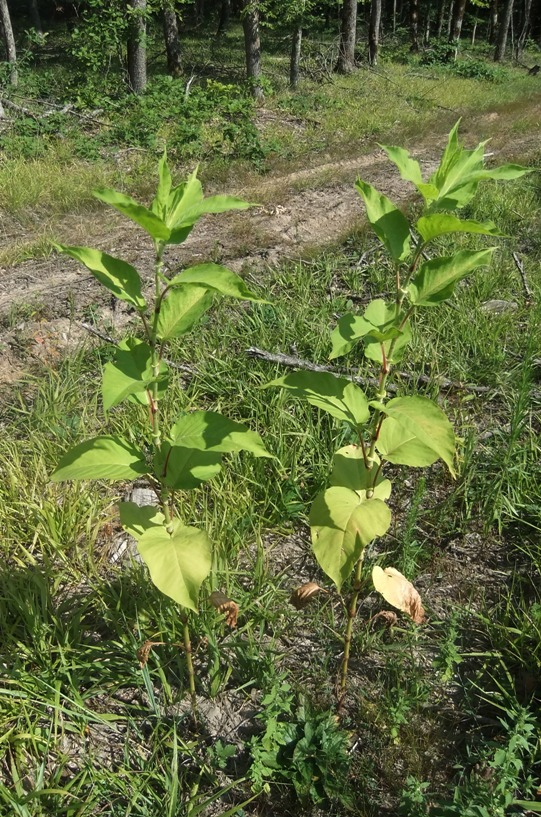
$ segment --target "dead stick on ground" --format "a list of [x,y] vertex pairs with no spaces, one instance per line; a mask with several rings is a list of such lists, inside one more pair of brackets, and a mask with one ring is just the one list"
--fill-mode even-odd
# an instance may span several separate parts
[[[119,341],[104,333],[85,322],[77,322],[77,325],[106,342],[110,343],[116,346],[119,346]],[[195,368],[187,364],[178,363],[164,358],[164,362],[173,368],[190,374],[194,374]]]
[[533,294],[529,286],[526,276],[523,263],[519,256],[516,252],[512,252],[512,256],[522,281],[523,289],[525,297],[528,302],[533,299]]
[[[250,347],[245,351],[248,356],[257,358],[289,367],[319,372],[329,372],[341,375],[354,382],[364,385],[378,386],[378,379],[369,377],[355,377],[345,370],[321,364],[316,364],[292,355],[268,352],[257,347]],[[469,391],[479,394],[486,394],[496,391],[490,387],[464,383],[441,377],[430,377],[426,375],[416,375],[404,372],[395,372],[398,376],[407,380],[430,384],[435,383],[440,389]],[[398,387],[394,384],[387,383],[387,391],[394,393],[398,391]]]

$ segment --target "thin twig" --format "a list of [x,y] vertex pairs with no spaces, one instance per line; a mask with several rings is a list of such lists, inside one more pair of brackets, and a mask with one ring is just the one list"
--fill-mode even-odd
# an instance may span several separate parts
[[[92,326],[92,325],[85,322],[77,322],[77,325],[106,342],[117,346],[119,345],[119,341]],[[165,358],[164,360],[171,368],[188,373],[193,374],[195,370],[194,367],[187,364],[178,363]]]
[[522,281],[523,289],[526,301],[530,303],[533,299],[533,293],[529,286],[526,276],[523,263],[519,256],[516,252],[512,252],[512,256]]
[[[319,372],[329,372],[341,375],[354,382],[364,385],[378,386],[378,378],[354,376],[344,369],[338,369],[334,367],[322,364],[317,364],[294,356],[281,353],[273,353],[254,347],[250,347],[244,352],[249,356],[275,363],[288,367]],[[427,384],[434,384],[444,390],[460,390],[469,391],[479,394],[488,394],[496,390],[486,386],[481,386],[454,381],[441,377],[432,377],[425,375],[417,375],[406,372],[394,371],[397,376],[407,380]],[[393,383],[386,383],[386,390],[395,394],[399,388]]]

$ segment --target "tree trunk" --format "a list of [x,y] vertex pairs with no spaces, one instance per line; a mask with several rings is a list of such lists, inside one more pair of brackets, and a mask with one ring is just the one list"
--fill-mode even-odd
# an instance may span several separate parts
[[16,50],[15,42],[7,0],[0,0],[0,23],[7,61],[11,65],[10,70],[9,81],[12,86],[16,87],[18,83],[18,78]]
[[488,44],[494,45],[496,41],[497,36],[498,24],[498,0],[491,0],[490,4],[489,21],[489,27]]
[[246,61],[246,69],[247,79],[252,83],[252,92],[256,100],[263,100],[264,96],[261,84],[261,49],[259,27],[259,11],[258,0],[243,0],[242,19],[243,26]]
[[393,0],[392,5],[392,32],[394,36],[396,33],[397,7],[397,0]]
[[524,12],[522,24],[516,44],[516,55],[517,61],[521,59],[522,54],[529,31],[530,27],[532,0],[525,0],[524,5]]
[[512,14],[514,0],[506,0],[498,33],[497,43],[495,51],[494,60],[497,62],[503,59],[505,52],[507,41],[508,32]]
[[463,21],[467,0],[455,0],[452,17],[450,41],[455,47],[455,59],[458,49],[458,45],[460,38]]
[[357,15],[357,0],[343,0],[341,11],[339,53],[336,67],[336,71],[341,74],[347,74],[352,73],[355,69],[355,51],[356,37]]
[[425,27],[424,31],[423,44],[425,47],[429,45],[430,40],[431,14],[431,10],[429,5],[426,14]]
[[32,26],[40,37],[43,37],[43,29],[40,15],[37,3],[37,0],[28,0],[28,10],[32,25]]
[[290,87],[293,89],[297,88],[299,80],[301,48],[302,42],[302,26],[298,23],[294,29],[292,35],[292,40],[290,60]]
[[129,0],[129,7],[131,11],[128,40],[128,78],[131,91],[135,94],[143,93],[146,87],[147,78],[146,73],[146,21],[145,17],[146,7],[146,0]]
[[228,27],[231,13],[231,0],[222,0],[221,5],[219,21],[217,30],[216,35],[218,37],[223,35],[226,31]]
[[454,11],[454,7],[455,3],[454,0],[451,0],[448,16],[447,25],[447,39],[450,40],[451,38],[452,27],[452,23]]
[[419,0],[410,0],[410,35],[411,43],[410,50],[415,53],[419,51],[418,27],[419,13]]
[[382,4],[381,0],[371,0],[370,11],[369,36],[369,62],[373,67],[377,66],[378,59],[379,37],[379,32],[381,20]]
[[196,20],[198,24],[203,23],[204,17],[204,0],[196,0],[196,5],[195,9],[196,15]]
[[169,74],[175,78],[180,76],[182,72],[181,53],[177,16],[173,5],[166,2],[163,8],[163,27],[167,58],[167,66]]
[[472,30],[471,37],[471,45],[473,46],[475,43],[476,33],[478,25],[478,21],[479,22],[477,18],[475,18],[474,23]]
[[438,39],[441,37],[442,33],[445,14],[446,0],[440,0],[438,8],[438,12],[436,32],[436,36]]

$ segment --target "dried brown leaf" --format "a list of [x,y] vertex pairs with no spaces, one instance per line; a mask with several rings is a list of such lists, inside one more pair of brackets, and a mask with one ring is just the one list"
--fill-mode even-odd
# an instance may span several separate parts
[[302,609],[308,605],[319,592],[328,593],[325,589],[320,587],[316,582],[309,582],[297,588],[293,591],[289,600],[292,605],[298,610]]
[[377,621],[383,622],[386,626],[391,627],[397,624],[398,620],[397,614],[392,611],[382,610],[373,616],[369,621],[369,623],[373,624]]
[[371,573],[375,589],[379,592],[389,604],[410,616],[415,623],[419,624],[423,623],[425,615],[420,596],[418,592],[411,583],[397,570],[391,567],[383,569],[376,565]]
[[226,624],[232,628],[236,627],[239,610],[239,606],[236,602],[229,598],[222,591],[213,591],[210,596],[210,600],[212,604],[218,611],[224,615]]
[[145,667],[148,661],[149,656],[151,649],[155,646],[163,646],[165,642],[148,640],[143,643],[143,644],[137,651],[137,655],[141,669]]

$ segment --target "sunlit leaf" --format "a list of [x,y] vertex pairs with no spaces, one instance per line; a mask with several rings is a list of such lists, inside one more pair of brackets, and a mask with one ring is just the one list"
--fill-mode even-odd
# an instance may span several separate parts
[[91,479],[107,479],[112,480],[131,479],[148,471],[144,453],[118,436],[99,436],[86,441],[74,447],[63,456],[50,478],[56,482],[68,480]]
[[146,304],[141,291],[141,282],[138,271],[131,265],[124,261],[92,248],[56,245],[58,250],[68,255],[83,264],[101,284],[111,291],[118,298],[132,304],[138,309],[143,309]]
[[420,596],[414,586],[397,570],[391,567],[383,569],[377,565],[373,567],[372,575],[373,583],[375,588],[389,604],[410,616],[415,623],[420,624],[424,621],[425,615]]

